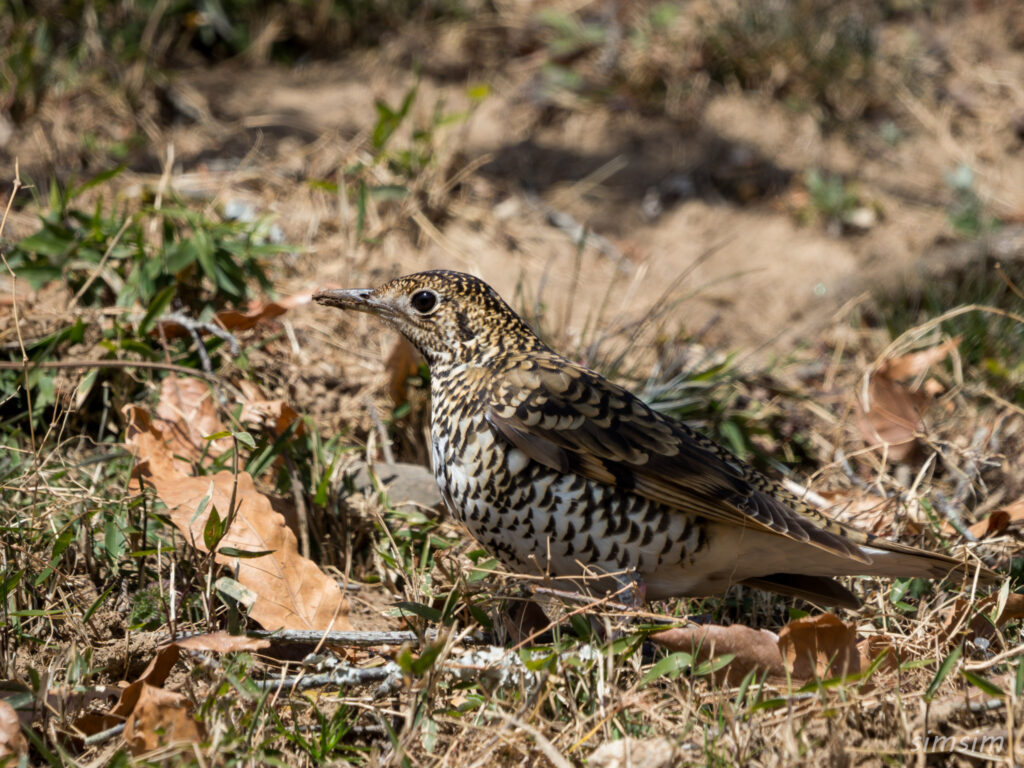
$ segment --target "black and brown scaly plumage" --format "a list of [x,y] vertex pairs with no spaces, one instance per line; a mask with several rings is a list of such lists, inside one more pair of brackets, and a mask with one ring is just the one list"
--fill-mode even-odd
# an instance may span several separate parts
[[716,594],[739,582],[831,605],[857,606],[854,596],[831,577],[846,575],[941,578],[966,564],[958,560],[873,536],[836,521],[809,506],[705,436],[653,410],[632,393],[550,350],[492,288],[475,277],[451,271],[433,271],[404,276],[371,290],[323,290],[314,297],[321,304],[375,314],[406,337],[423,354],[431,373],[433,470],[447,506],[477,540],[513,570],[584,582],[587,591],[623,590],[627,601]]

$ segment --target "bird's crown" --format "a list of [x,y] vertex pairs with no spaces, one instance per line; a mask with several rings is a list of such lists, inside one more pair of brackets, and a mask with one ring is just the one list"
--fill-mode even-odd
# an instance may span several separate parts
[[505,352],[543,348],[543,344],[521,318],[488,284],[469,274],[444,270],[433,270],[402,276],[373,289],[320,291],[314,297],[319,303],[376,314],[406,337],[423,355],[429,364],[472,362]]

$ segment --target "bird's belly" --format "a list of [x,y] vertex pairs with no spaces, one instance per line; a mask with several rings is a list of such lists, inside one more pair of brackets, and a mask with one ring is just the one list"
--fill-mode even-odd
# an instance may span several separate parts
[[643,497],[570,473],[561,473],[528,459],[522,452],[500,441],[485,422],[482,427],[461,435],[462,450],[455,451],[450,437],[434,433],[433,446],[435,476],[452,514],[464,524],[474,538],[512,570],[561,577],[612,574],[653,573],[667,564],[683,565],[704,546],[703,523],[692,516],[651,503]]

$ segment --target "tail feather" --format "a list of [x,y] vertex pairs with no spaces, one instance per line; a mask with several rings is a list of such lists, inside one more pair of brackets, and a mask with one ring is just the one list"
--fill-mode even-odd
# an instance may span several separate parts
[[860,607],[860,601],[846,588],[831,578],[798,574],[779,573],[756,578],[746,579],[739,583],[755,588],[804,599],[818,604],[856,609]]

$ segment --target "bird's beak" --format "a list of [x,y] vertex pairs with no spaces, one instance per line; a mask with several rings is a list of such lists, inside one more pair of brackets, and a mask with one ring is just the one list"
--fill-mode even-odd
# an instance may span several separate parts
[[320,304],[347,310],[353,310],[377,314],[387,310],[387,304],[374,297],[373,289],[351,289],[347,290],[331,289],[318,290],[314,295],[313,300]]

